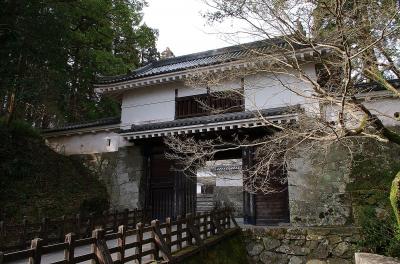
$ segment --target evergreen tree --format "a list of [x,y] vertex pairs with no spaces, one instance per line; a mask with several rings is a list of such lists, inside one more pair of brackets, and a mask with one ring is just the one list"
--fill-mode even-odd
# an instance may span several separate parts
[[143,23],[142,9],[146,2],[139,0],[80,0],[70,1],[54,0],[50,1],[40,0],[22,1],[0,0],[0,112],[9,121],[15,118],[24,119],[39,127],[47,127],[51,124],[62,122],[73,122],[99,118],[118,114],[119,106],[116,100],[108,98],[102,98],[95,94],[92,85],[97,75],[112,75],[123,74],[159,57],[155,47],[158,32]]

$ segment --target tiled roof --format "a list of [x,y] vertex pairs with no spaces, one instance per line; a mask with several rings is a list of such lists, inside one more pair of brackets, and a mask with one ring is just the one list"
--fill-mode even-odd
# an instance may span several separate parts
[[96,127],[111,125],[115,125],[120,124],[120,117],[110,117],[108,118],[104,118],[92,121],[77,123],[66,124],[66,125],[59,127],[48,129],[43,130],[42,133],[49,133],[65,131],[77,129],[89,128]]
[[293,113],[299,110],[299,106],[298,105],[290,107],[283,107],[273,108],[257,111],[250,111],[229,113],[196,117],[191,118],[179,119],[170,121],[137,125],[132,125],[131,129],[126,130],[122,130],[121,133],[136,132],[147,131],[159,129],[164,129],[180,127],[198,125],[208,124],[221,122],[250,119],[257,117],[261,115],[264,117],[281,115],[286,114]]
[[[250,56],[254,56],[256,52],[262,54],[269,53],[274,50],[285,47],[288,44],[281,38],[275,38],[273,39],[259,41],[217,49],[197,53],[176,57],[159,60],[151,63],[134,71],[131,73],[126,75],[105,77],[101,77],[97,80],[97,84],[104,84],[113,83],[136,79],[172,72],[180,71],[188,69],[217,64],[243,59]],[[301,48],[300,46],[296,46],[296,48]]]

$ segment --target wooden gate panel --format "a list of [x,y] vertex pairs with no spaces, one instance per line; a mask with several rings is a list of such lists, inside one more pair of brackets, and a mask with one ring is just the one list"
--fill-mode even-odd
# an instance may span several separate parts
[[[246,224],[265,225],[274,225],[282,223],[289,223],[289,210],[288,187],[287,181],[283,181],[281,184],[282,178],[286,177],[286,171],[283,170],[277,171],[277,175],[275,175],[275,181],[271,187],[274,187],[274,192],[266,194],[261,193],[251,194],[244,191],[244,219]],[[254,165],[254,149],[250,148],[246,148],[243,152],[243,165],[244,173]]]

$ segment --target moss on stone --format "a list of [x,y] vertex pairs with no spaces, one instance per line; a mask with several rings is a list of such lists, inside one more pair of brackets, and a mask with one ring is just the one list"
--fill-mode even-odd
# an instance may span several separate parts
[[211,264],[244,264],[248,263],[245,246],[244,245],[243,239],[241,234],[240,234],[230,237],[215,245],[207,249],[204,253],[200,253],[187,259],[182,263],[189,264],[200,264],[204,263]]
[[361,232],[363,239],[358,242],[363,251],[368,251],[380,254],[398,256],[400,241],[397,235],[396,222],[389,197],[391,190],[392,182],[395,176],[400,170],[400,146],[393,144],[381,145],[383,144],[373,141],[368,141],[363,144],[359,153],[355,156],[351,171],[351,176],[352,182],[347,186],[347,190],[351,193],[352,205],[355,224],[361,226]]
[[397,221],[398,226],[400,227],[400,193],[399,189],[400,187],[400,171],[396,176],[392,183],[391,191],[390,193],[390,197],[391,205]]

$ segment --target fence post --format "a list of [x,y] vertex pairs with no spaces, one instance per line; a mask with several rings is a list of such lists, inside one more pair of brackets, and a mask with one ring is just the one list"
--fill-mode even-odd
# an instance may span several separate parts
[[133,211],[133,227],[135,227],[137,223],[137,220],[138,210],[136,207]]
[[65,236],[65,242],[68,244],[65,250],[64,251],[64,257],[67,263],[72,264],[74,260],[74,243],[76,239],[76,235],[74,233],[70,233]]
[[[192,220],[193,222],[193,215],[191,213],[187,213],[189,214],[186,214],[186,228],[189,229],[189,227],[193,225]],[[188,240],[187,239],[187,244],[189,245],[193,245],[192,236],[192,232],[188,231],[189,232],[186,232]]]
[[177,218],[177,242],[178,240],[177,246],[177,250],[181,250],[182,248],[182,219],[180,215],[178,215]]
[[124,225],[128,226],[129,218],[128,219],[129,215],[129,209],[125,209],[124,211],[123,218],[123,225]]
[[29,264],[40,264],[41,262],[42,251],[43,241],[44,243],[43,239],[39,238],[37,238],[31,241],[31,249],[33,249],[34,250],[33,255],[33,257],[30,257],[29,260]]
[[211,211],[210,214],[210,236],[216,235],[215,234],[215,228],[216,228],[214,223],[214,219],[215,215],[214,216],[214,211]]
[[216,229],[216,234],[221,234],[223,230],[222,230],[220,222],[220,216],[219,211],[214,211],[212,212],[213,216],[213,223]]
[[200,236],[199,230],[198,229],[195,225],[196,218],[195,220],[195,217],[194,219],[192,214],[191,213],[188,217],[187,223],[188,235],[190,234],[190,238],[189,240],[191,241],[190,245],[192,245],[192,238],[194,238],[195,242],[196,245],[200,247],[204,246],[203,245],[203,242]]
[[126,235],[126,229],[124,225],[120,225],[118,229],[119,236],[117,242],[119,250],[119,251],[117,254],[117,260],[119,260],[119,263],[124,263],[125,253]]
[[201,228],[200,223],[201,225],[201,219],[200,221],[201,213],[199,212],[198,211],[195,215],[195,220],[194,224],[196,229],[197,229],[199,233],[200,235]]
[[155,241],[156,241],[155,227],[155,221],[157,220],[152,220],[151,223],[152,228],[151,237],[153,241],[152,243],[151,241],[151,249],[154,250],[153,259],[154,260],[159,260],[159,248]]
[[0,264],[3,264],[4,254],[4,253],[0,251]]
[[119,226],[118,228],[118,210],[114,210],[113,217],[113,228],[114,232],[118,230]]
[[[92,244],[92,251],[95,255],[97,259],[99,264],[113,264],[113,260],[112,260],[110,252],[109,253],[108,247],[104,238],[104,230],[102,229],[97,229],[92,231],[92,237],[96,239],[95,240],[94,244]],[[92,260],[92,264],[97,263],[96,260]]]
[[137,251],[138,259],[138,263],[141,264],[142,262],[142,252],[143,234],[143,225],[142,223],[138,223],[136,227],[137,229],[137,234],[136,241],[138,242]]
[[159,220],[154,220],[151,222],[152,230],[152,234],[156,248],[155,249],[157,260],[161,259],[160,258],[160,251],[161,251],[163,259],[168,262],[172,260],[172,257],[171,252],[163,237],[163,235],[160,229],[160,227]]
[[170,217],[166,218],[166,243],[170,252],[172,252],[172,244],[171,246],[172,240],[172,222]]

